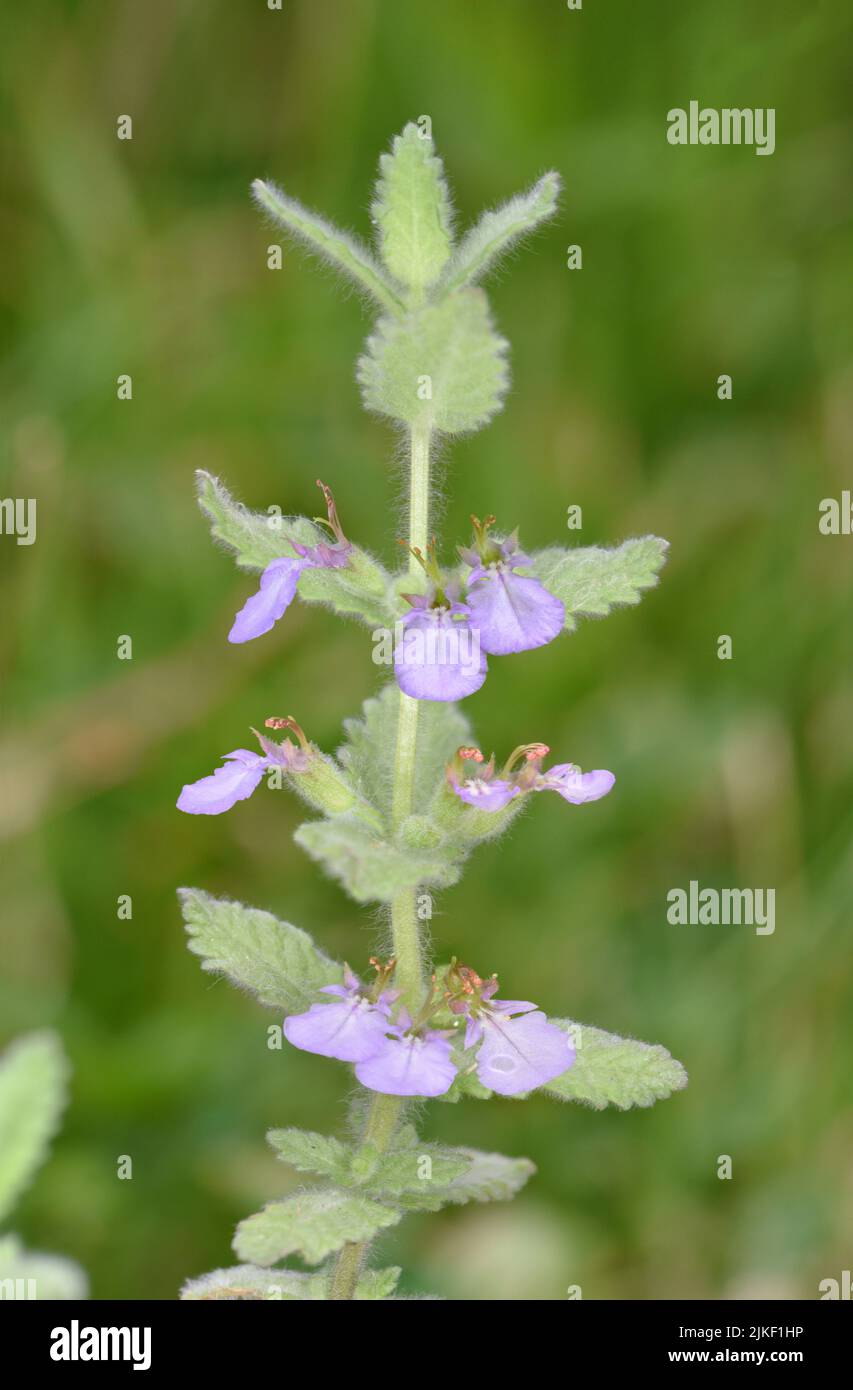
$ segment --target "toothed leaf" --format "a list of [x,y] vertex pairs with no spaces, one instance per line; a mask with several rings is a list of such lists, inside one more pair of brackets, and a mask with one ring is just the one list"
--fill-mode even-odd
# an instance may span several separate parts
[[611,1105],[621,1110],[637,1107],[647,1107],[685,1087],[688,1079],[685,1069],[664,1047],[624,1038],[587,1025],[579,1025],[563,1019],[549,1020],[574,1036],[577,1058],[569,1070],[538,1089],[561,1099],[579,1101],[599,1110]]
[[332,1189],[303,1191],[283,1201],[274,1203],[239,1223],[232,1246],[240,1259],[264,1266],[270,1265],[292,1253],[298,1253],[310,1264],[317,1264],[345,1244],[369,1240],[384,1228],[394,1225],[400,1220],[400,1213],[367,1198]]
[[477,289],[463,289],[432,305],[410,312],[404,319],[381,318],[358,364],[357,372],[366,407],[410,427],[429,428],[451,435],[481,429],[501,407],[510,377],[506,361],[507,343],[493,329],[485,295]]
[[324,820],[304,823],[295,831],[294,840],[314,859],[322,863],[330,874],[359,903],[373,901],[388,902],[403,890],[420,886],[448,887],[459,878],[459,865],[452,861],[447,850],[433,852],[398,846],[385,839],[377,838],[363,822],[352,815],[339,815]]
[[372,217],[378,228],[382,259],[394,278],[409,289],[420,292],[434,283],[449,258],[452,245],[450,203],[441,160],[436,156],[432,137],[424,137],[416,124],[411,123],[394,139],[391,153],[380,158],[380,176],[372,208]]
[[351,1149],[334,1138],[293,1128],[269,1130],[267,1140],[282,1160],[300,1172],[310,1172],[339,1183],[348,1180]]
[[202,958],[202,968],[211,973],[226,976],[231,982],[255,995],[261,1003],[287,1014],[299,1012],[315,1002],[318,991],[326,985],[342,983],[343,968],[320,951],[307,933],[289,923],[280,921],[268,912],[248,907],[229,899],[213,897],[197,888],[179,889],[179,898],[189,937],[189,949]]
[[607,615],[614,607],[638,604],[645,591],[657,585],[660,571],[667,557],[668,542],[654,535],[628,540],[616,548],[582,547],[573,549],[549,548],[533,555],[530,571],[552,594],[564,603],[566,614],[565,629],[573,631],[578,617]]

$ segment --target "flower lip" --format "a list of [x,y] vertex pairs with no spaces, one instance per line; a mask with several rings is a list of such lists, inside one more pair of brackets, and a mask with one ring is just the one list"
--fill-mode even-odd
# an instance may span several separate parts
[[485,981],[471,969],[454,961],[447,975],[447,998],[451,1011],[466,1018],[464,1049],[478,1048],[475,1064],[480,1081],[498,1094],[513,1095],[534,1089],[568,1070],[575,1060],[575,1053],[569,1036],[548,1020],[543,1012],[531,1001],[496,999],[498,981],[495,975]]
[[176,803],[179,810],[191,814],[220,814],[232,808],[238,801],[247,799],[256,789],[269,765],[269,759],[249,750],[237,749],[223,757],[223,764],[210,775],[184,786]]
[[270,562],[263,571],[257,592],[249,597],[237,614],[228,635],[229,643],[240,644],[266,634],[283,615],[294,599],[302,572],[307,568],[339,568],[347,565],[353,548],[341,528],[331,490],[318,480],[327,502],[328,520],[317,519],[319,524],[327,527],[335,539],[330,543],[323,541],[311,547],[294,541],[288,542],[296,553],[294,557],[282,556]]

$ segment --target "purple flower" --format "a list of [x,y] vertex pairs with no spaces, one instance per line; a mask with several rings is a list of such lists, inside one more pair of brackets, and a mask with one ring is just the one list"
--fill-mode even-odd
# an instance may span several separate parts
[[615,775],[610,771],[599,769],[584,773],[574,764],[556,765],[540,775],[532,787],[536,791],[554,790],[571,804],[580,804],[600,799],[610,791],[615,783]]
[[569,1036],[547,1020],[546,1015],[532,1003],[521,1001],[494,1001],[481,1012],[480,1016],[469,1020],[466,1032],[466,1047],[481,1042],[476,1058],[478,1080],[498,1094],[511,1095],[529,1091],[564,1073],[575,1062],[575,1051]]
[[346,1062],[360,1062],[374,1054],[384,1041],[389,1022],[390,995],[384,992],[376,1002],[364,996],[359,979],[347,969],[344,984],[324,987],[320,992],[338,997],[336,1002],[314,1004],[304,1013],[287,1017],[284,1021],[284,1033],[290,1043],[301,1049]]
[[187,813],[214,815],[227,811],[238,801],[248,798],[254,792],[270,763],[269,759],[251,751],[239,749],[224,756],[225,766],[216,769],[213,774],[202,778],[194,783],[184,785],[177,802],[177,808]]
[[283,557],[273,560],[262,573],[258,591],[248,599],[236,616],[228,637],[230,643],[242,643],[266,634],[282,616],[294,598],[301,573],[307,568],[339,568],[347,565],[352,547],[343,534],[337,515],[333,496],[330,489],[318,481],[326,500],[328,512],[328,526],[335,539],[333,544],[321,543],[311,548],[295,542],[289,542],[297,553],[297,557]]
[[467,607],[457,601],[452,593],[436,595],[434,591],[430,596],[418,595],[407,596],[413,610],[402,619],[402,633],[395,643],[394,662],[396,680],[401,690],[415,700],[454,701],[475,693],[482,685],[487,675],[487,664],[478,639],[469,622]]
[[545,1014],[529,1001],[501,1000],[494,997],[498,988],[497,976],[484,982],[471,968],[454,964],[447,978],[450,1011],[467,1017],[464,1045],[466,1049],[478,1046],[475,1062],[478,1077],[482,1084],[502,1095],[514,1095],[534,1089],[568,1070],[575,1062],[575,1051],[569,1036],[547,1020]]
[[277,767],[294,774],[305,771],[311,762],[312,750],[301,729],[292,718],[283,719],[275,718],[265,721],[269,727],[293,729],[297,733],[299,747],[287,738],[280,744],[253,730],[263,749],[263,755],[241,748],[224,756],[225,766],[216,769],[213,774],[184,786],[176,804],[178,809],[191,814],[220,814],[230,809],[237,801],[249,798],[261,781],[265,771]]
[[529,557],[520,552],[515,535],[502,542],[491,541],[484,532],[480,552],[463,552],[463,557],[473,564],[468,579],[467,599],[472,627],[479,632],[480,644],[486,653],[498,655],[514,653],[546,645],[562,632],[565,621],[565,605],[534,578],[519,576],[513,571],[531,563]]
[[601,768],[584,774],[574,763],[559,764],[542,773],[541,762],[550,750],[543,743],[532,743],[517,747],[510,756],[500,774],[496,777],[494,757],[486,764],[480,749],[461,747],[447,766],[446,775],[452,791],[463,801],[488,812],[498,812],[517,796],[534,791],[555,791],[571,804],[579,804],[600,799],[610,791],[615,783],[614,774]]
[[384,1094],[433,1097],[446,1094],[457,1074],[452,1058],[451,1044],[447,1037],[438,1031],[426,1029],[419,1033],[408,1032],[412,1022],[404,1009],[396,1024],[387,1028],[381,1046],[370,1056],[356,1065],[355,1074],[362,1085]]

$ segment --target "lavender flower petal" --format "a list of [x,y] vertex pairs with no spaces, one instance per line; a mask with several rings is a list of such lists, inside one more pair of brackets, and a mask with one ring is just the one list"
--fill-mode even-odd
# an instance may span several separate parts
[[562,1074],[571,1067],[575,1059],[575,1050],[568,1035],[548,1021],[544,1013],[538,1010],[513,1018],[484,1016],[484,1039],[476,1057],[477,1074],[483,1084],[499,1094],[511,1095],[529,1091]]
[[422,1036],[412,1035],[400,1035],[386,1036],[381,1048],[355,1068],[357,1078],[364,1086],[384,1094],[403,1095],[439,1096],[447,1091],[455,1078],[456,1070],[451,1058],[451,1043],[438,1032],[428,1032]]
[[214,773],[195,782],[184,786],[176,804],[178,809],[187,813],[215,815],[228,811],[237,801],[249,798],[258,785],[268,765],[267,759],[249,750],[237,750],[225,756],[225,766],[216,769]]
[[535,786],[534,790],[554,790],[571,804],[581,804],[600,799],[610,791],[615,783],[615,777],[612,772],[600,769],[584,773],[574,764],[555,765],[549,769]]
[[305,560],[292,558],[283,558],[272,561],[266,568],[261,576],[259,590],[249,598],[236,616],[228,637],[230,643],[242,643],[267,633],[282,616],[294,598],[300,573],[305,566]]
[[471,626],[479,631],[481,648],[489,654],[502,655],[531,649],[547,644],[562,632],[565,620],[565,606],[536,579],[517,575],[499,563],[485,572],[470,586],[467,597]]
[[403,619],[403,634],[395,644],[394,660],[397,683],[402,691],[413,699],[439,701],[455,701],[476,692],[484,683],[487,672],[487,663],[467,620],[455,621],[447,610],[439,609],[422,610],[416,608]]
[[290,1043],[301,1049],[346,1062],[359,1062],[371,1056],[383,1045],[385,1033],[389,1026],[385,1013],[376,1009],[367,999],[351,994],[349,998],[340,1002],[314,1004],[304,1013],[287,1017],[284,1021],[284,1033]]
[[463,801],[484,811],[495,812],[502,809],[518,794],[520,789],[507,780],[497,779],[490,781],[484,778],[472,778],[460,783],[453,781],[452,786],[454,792]]

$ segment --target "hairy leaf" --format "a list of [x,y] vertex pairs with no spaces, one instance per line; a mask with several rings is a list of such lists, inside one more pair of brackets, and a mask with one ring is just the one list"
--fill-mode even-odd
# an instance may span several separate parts
[[575,1024],[565,1019],[550,1019],[552,1023],[574,1035],[577,1059],[567,1072],[544,1085],[541,1090],[561,1099],[583,1102],[599,1110],[611,1105],[623,1110],[635,1107],[646,1107],[686,1087],[688,1078],[684,1067],[663,1047],[620,1037],[590,1026]]
[[[211,523],[211,534],[233,552],[238,567],[257,571],[265,569],[273,560],[298,555],[293,542],[310,547],[329,542],[329,535],[307,517],[274,515],[252,512],[233,498],[220,480],[202,470],[196,473],[199,505]],[[304,602],[323,604],[342,614],[359,618],[371,627],[393,624],[396,605],[392,577],[366,552],[353,546],[347,566],[339,568],[305,568],[299,577],[298,594]]]
[[232,983],[254,994],[261,1003],[285,1013],[294,1013],[308,1007],[322,987],[343,981],[343,968],[320,951],[307,933],[289,923],[278,920],[269,912],[247,907],[229,899],[213,897],[199,889],[184,888],[179,890],[182,911],[189,935],[189,949],[201,957],[203,970],[226,976]]
[[233,552],[236,563],[241,568],[261,570],[274,560],[297,555],[292,542],[312,546],[328,539],[317,525],[305,517],[282,516],[253,512],[234,499],[220,480],[203,470],[196,470],[198,504],[211,523],[211,535]]
[[[393,683],[363,704],[362,717],[345,720],[346,743],[337,751],[338,761],[345,767],[362,795],[382,812],[390,823],[396,733],[401,699],[406,700]],[[443,783],[445,766],[459,746],[472,742],[473,737],[469,723],[458,706],[425,701],[420,703],[417,734],[415,804],[421,806],[427,805],[436,787]]]
[[369,1270],[363,1273],[358,1283],[354,1297],[356,1301],[376,1301],[389,1298],[393,1295],[402,1272],[401,1267],[389,1267],[381,1270]]
[[381,318],[356,371],[367,407],[410,427],[428,428],[453,435],[479,429],[500,409],[510,380],[506,360],[507,343],[493,329],[485,295],[478,289],[462,289],[433,304],[407,314],[404,319]]
[[401,312],[402,304],[396,288],[389,280],[366,246],[356,238],[309,210],[271,183],[257,179],[251,187],[255,200],[309,250],[346,275],[360,290],[364,291],[383,308],[392,312]]
[[628,540],[616,548],[582,547],[572,549],[550,548],[532,555],[531,571],[549,591],[564,603],[566,612],[565,628],[574,631],[577,616],[605,616],[616,606],[638,604],[645,590],[657,585],[659,573],[666,559],[668,542],[654,536]]
[[49,1143],[58,1128],[60,1117],[66,1103],[69,1068],[59,1037],[52,1032],[38,1032],[27,1035],[12,1043],[0,1059],[0,1221],[8,1214],[46,1156]]
[[313,1132],[304,1131],[294,1128],[268,1130],[267,1139],[280,1158],[298,1171],[314,1173],[338,1183],[345,1183],[349,1175],[350,1148],[336,1139]]
[[393,1198],[406,1193],[424,1193],[446,1185],[467,1171],[470,1166],[469,1158],[460,1150],[454,1150],[437,1144],[418,1141],[414,1147],[400,1149],[380,1155],[364,1188],[372,1195]]
[[443,1151],[446,1159],[454,1158],[464,1165],[461,1172],[448,1181],[443,1182],[436,1173],[433,1181],[424,1181],[419,1188],[412,1185],[393,1199],[407,1210],[436,1211],[446,1204],[462,1204],[472,1201],[482,1202],[511,1199],[535,1172],[535,1165],[527,1158],[510,1158],[503,1155],[466,1148],[456,1148]]
[[61,1256],[26,1250],[15,1235],[0,1237],[0,1299],[34,1299],[42,1301],[75,1301],[88,1298],[88,1279],[84,1270],[73,1261]]
[[184,1301],[322,1301],[328,1297],[328,1278],[323,1274],[310,1274],[284,1269],[265,1269],[251,1263],[215,1270],[184,1282],[179,1298]]
[[518,240],[532,231],[555,212],[561,182],[558,174],[552,171],[546,174],[527,192],[515,196],[502,206],[483,214],[478,222],[466,233],[445,269],[441,284],[441,290],[452,291],[464,285],[474,284],[483,277]]
[[377,838],[361,819],[347,814],[302,824],[295,833],[294,840],[314,859],[322,863],[333,878],[358,902],[388,902],[402,891],[419,886],[448,887],[459,879],[459,868],[446,851],[432,851],[398,847],[387,840]]
[[298,1253],[310,1264],[317,1264],[347,1243],[369,1240],[381,1230],[398,1222],[401,1213],[365,1197],[333,1189],[303,1191],[283,1201],[272,1203],[238,1225],[232,1246],[239,1258],[259,1265],[268,1266],[292,1253]]
[[382,258],[391,275],[410,290],[421,292],[434,283],[449,258],[452,244],[450,202],[441,160],[436,156],[432,138],[424,136],[417,124],[411,123],[394,139],[391,153],[380,157],[380,175],[371,212],[378,229]]

